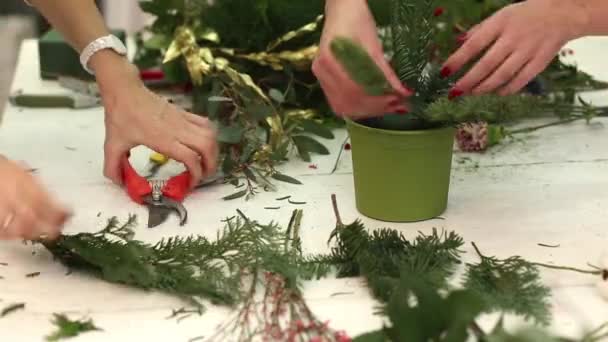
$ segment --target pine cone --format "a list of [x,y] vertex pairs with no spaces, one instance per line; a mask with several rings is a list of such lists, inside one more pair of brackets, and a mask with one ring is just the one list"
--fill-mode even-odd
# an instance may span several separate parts
[[466,123],[462,124],[457,128],[456,139],[457,144],[460,150],[464,152],[475,152],[484,151],[488,146],[488,124],[485,122],[478,122],[476,123]]

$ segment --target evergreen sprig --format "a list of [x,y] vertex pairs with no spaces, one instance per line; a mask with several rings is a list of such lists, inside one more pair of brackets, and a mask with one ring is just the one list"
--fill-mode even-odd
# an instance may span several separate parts
[[479,294],[484,300],[489,311],[511,312],[522,316],[527,319],[533,319],[538,323],[547,325],[550,321],[550,305],[548,301],[551,290],[542,284],[538,268],[534,264],[527,261],[518,256],[513,256],[503,260],[493,257],[483,256],[475,244],[473,245],[481,260],[478,264],[468,264],[463,286]]
[[331,196],[337,220],[336,228],[330,236],[330,242],[335,240],[332,250],[333,262],[337,268],[339,277],[348,277],[363,276],[373,294],[379,299],[384,302],[388,301],[398,283],[400,278],[417,279],[429,286],[435,288],[443,288],[447,286],[447,281],[459,263],[460,248],[463,243],[463,239],[454,232],[439,233],[434,229],[431,235],[420,234],[413,242],[408,241],[402,234],[393,229],[380,229],[369,233],[359,219],[348,225],[342,223],[337,207],[335,196]]
[[241,298],[241,282],[243,274],[267,271],[281,274],[289,286],[298,287],[298,277],[307,278],[317,277],[328,271],[327,267],[319,266],[314,263],[322,259],[318,257],[305,257],[300,254],[283,248],[287,237],[276,223],[261,224],[246,217],[242,212],[238,211],[238,215],[226,220],[224,229],[219,232],[216,239],[212,241],[202,236],[174,237],[162,240],[155,245],[151,245],[132,239],[136,219],[132,215],[125,224],[119,226],[117,218],[110,219],[106,227],[98,233],[82,233],[74,235],[63,235],[55,242],[43,242],[44,246],[60,261],[70,268],[86,272],[107,281],[124,284],[144,289],[156,289],[190,299],[208,299],[215,303],[233,305]]
[[57,330],[45,338],[48,341],[58,341],[75,337],[84,333],[94,331],[101,331],[101,329],[96,326],[91,319],[84,320],[73,320],[63,314],[54,313],[52,322],[57,328]]

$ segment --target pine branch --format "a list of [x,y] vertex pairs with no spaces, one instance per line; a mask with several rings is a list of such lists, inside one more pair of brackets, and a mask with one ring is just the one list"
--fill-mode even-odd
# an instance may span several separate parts
[[472,244],[481,259],[479,264],[468,264],[463,286],[475,292],[484,298],[489,311],[511,312],[521,315],[527,319],[532,319],[541,324],[548,324],[551,316],[548,300],[551,291],[542,284],[538,270],[532,263],[528,262],[517,256],[510,257],[504,260],[500,260],[494,257],[487,257],[482,254],[474,243]]
[[295,288],[298,286],[298,278],[302,276],[308,277],[319,276],[328,270],[320,265],[312,266],[315,261],[323,261],[323,258],[309,259],[302,257],[300,252],[284,251],[287,238],[278,225],[273,222],[263,225],[246,217],[240,210],[239,215],[226,220],[226,224],[213,242],[201,236],[175,237],[164,239],[152,246],[132,239],[132,226],[135,220],[131,216],[127,224],[120,226],[116,219],[112,219],[104,229],[95,234],[83,233],[69,236],[64,234],[55,243],[43,242],[44,246],[60,261],[70,268],[88,273],[107,281],[124,284],[144,289],[155,289],[188,298],[203,297],[215,303],[233,305],[241,298],[240,283],[242,274],[254,270],[264,270],[284,275],[288,285]]
[[435,7],[435,1],[431,0],[393,0],[393,13],[392,22],[390,27],[392,40],[393,54],[393,65],[396,72],[402,82],[412,88],[418,90],[423,87],[424,81],[423,71],[428,63],[430,53],[430,48],[435,30],[432,20],[433,11]]

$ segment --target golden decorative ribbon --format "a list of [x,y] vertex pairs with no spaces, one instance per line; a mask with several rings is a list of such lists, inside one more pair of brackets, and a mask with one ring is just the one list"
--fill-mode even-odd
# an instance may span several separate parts
[[[298,69],[304,69],[310,67],[318,51],[318,45],[313,45],[294,51],[269,52],[285,42],[315,31],[323,18],[321,14],[315,21],[287,33],[269,44],[267,50],[263,52],[245,53],[236,53],[234,49],[201,47],[197,44],[197,39],[192,28],[185,26],[181,26],[176,30],[175,37],[165,54],[163,64],[182,56],[185,60],[192,82],[196,85],[202,85],[204,77],[215,71],[223,72],[237,85],[250,88],[266,101],[270,101],[266,94],[255,83],[249,74],[239,72],[230,66],[229,60],[223,57],[217,57],[216,54],[222,54],[226,57],[240,58],[251,61],[263,66],[267,66],[277,71],[283,70],[286,63]],[[283,122],[280,115],[276,113],[265,120],[270,130],[269,144],[257,152],[254,158],[261,160],[270,156],[270,152],[281,144],[284,134]],[[317,114],[311,110],[293,110],[285,113],[286,118],[312,118]],[[216,32],[207,29],[202,39],[218,43],[220,39]]]

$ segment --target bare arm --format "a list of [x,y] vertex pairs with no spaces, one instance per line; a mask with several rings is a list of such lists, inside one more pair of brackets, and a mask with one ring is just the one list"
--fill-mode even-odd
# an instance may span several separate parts
[[[39,10],[42,15],[49,21],[51,25],[61,33],[72,47],[80,53],[87,45],[96,39],[109,33],[102,16],[93,0],[29,0],[28,2]],[[104,68],[104,65],[114,64],[120,59],[125,59],[109,51],[104,51],[96,54],[91,58],[89,66],[94,70]]]
[[[117,183],[121,182],[120,161],[132,147],[144,145],[171,158],[184,163],[192,175],[193,186],[201,179],[214,173],[217,165],[217,145],[214,132],[207,120],[180,109],[146,89],[139,77],[137,68],[124,57],[106,48],[96,53],[90,58],[88,67],[94,71],[101,93],[105,110],[106,140],[104,146],[104,174]],[[37,8],[53,27],[60,32],[76,51],[80,52],[93,41],[110,33],[103,19],[93,0],[28,0],[29,4]]]

